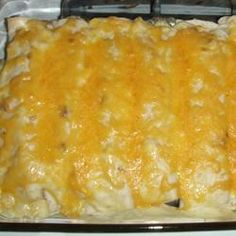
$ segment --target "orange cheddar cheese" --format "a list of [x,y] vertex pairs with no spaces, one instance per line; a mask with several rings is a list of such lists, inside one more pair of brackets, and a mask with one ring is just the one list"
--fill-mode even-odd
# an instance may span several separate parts
[[146,22],[140,18],[133,20],[112,17],[92,19],[88,22],[79,18],[69,18],[51,22],[16,17],[8,20],[8,24],[10,39],[7,45],[7,55],[0,77],[0,209],[2,215],[13,218],[43,218],[57,214],[75,218],[100,213],[104,214],[136,209],[159,208],[177,201],[179,211],[187,211],[196,207],[228,208],[230,212],[236,208],[236,17],[221,20],[219,24],[200,21],[177,21],[173,27],[164,22]]

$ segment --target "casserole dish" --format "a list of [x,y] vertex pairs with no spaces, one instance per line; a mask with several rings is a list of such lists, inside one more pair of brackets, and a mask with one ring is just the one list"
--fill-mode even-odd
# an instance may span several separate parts
[[1,75],[1,124],[2,128],[1,179],[2,184],[1,199],[1,212],[4,222],[36,222],[41,227],[45,223],[76,223],[76,227],[82,224],[110,224],[107,230],[115,226],[132,230],[132,224],[142,223],[145,229],[148,223],[157,231],[162,223],[168,228],[170,224],[189,223],[210,221],[209,226],[215,225],[215,221],[226,221],[226,225],[234,225],[234,125],[234,68],[233,63],[235,55],[235,18],[223,19],[218,24],[202,21],[178,21],[173,26],[164,21],[146,22],[141,19],[132,21],[122,18],[93,19],[89,22],[75,18],[70,18],[49,22],[17,17],[8,20],[8,30],[9,40],[5,62]]

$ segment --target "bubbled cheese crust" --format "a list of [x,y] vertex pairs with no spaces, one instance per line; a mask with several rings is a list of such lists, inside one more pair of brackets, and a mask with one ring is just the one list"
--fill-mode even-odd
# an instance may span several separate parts
[[46,217],[57,213],[72,217],[101,213],[103,214],[139,208],[161,207],[164,203],[179,199],[181,211],[187,211],[197,206],[234,209],[236,204],[236,65],[236,17],[225,19],[218,24],[199,21],[178,21],[174,27],[164,22],[148,23],[141,19],[131,20],[112,17],[92,20],[88,22],[77,18],[71,18],[49,22],[16,17],[8,20],[10,40],[7,46],[7,58],[0,79],[0,209],[2,214],[9,217],[26,217],[35,218]]

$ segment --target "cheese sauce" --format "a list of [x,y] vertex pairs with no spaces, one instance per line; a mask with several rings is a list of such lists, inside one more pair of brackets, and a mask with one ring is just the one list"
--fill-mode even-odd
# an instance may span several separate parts
[[7,51],[8,58],[1,74],[0,133],[0,185],[1,189],[0,208],[3,214],[12,217],[45,217],[54,213],[59,213],[72,217],[99,212],[114,212],[128,209],[157,207],[169,202],[180,199],[182,209],[188,209],[196,205],[203,204],[217,207],[228,204],[235,198],[236,176],[236,66],[235,21],[231,22],[227,39],[223,40],[214,33],[199,26],[176,27],[152,25],[140,19],[132,21],[118,18],[94,19],[87,23],[81,19],[69,18],[61,24],[56,24],[33,20],[26,21],[23,28],[18,29],[12,41],[8,44]]

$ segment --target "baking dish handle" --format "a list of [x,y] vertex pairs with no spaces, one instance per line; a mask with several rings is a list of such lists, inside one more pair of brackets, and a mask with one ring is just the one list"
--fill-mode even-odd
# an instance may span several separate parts
[[117,16],[130,18],[134,18],[138,16],[149,19],[153,17],[171,17],[187,19],[192,18],[198,18],[200,19],[217,21],[217,19],[223,16],[228,16],[236,14],[236,0],[216,1],[199,1],[177,0],[108,0],[63,0],[61,7],[61,18],[73,15],[77,15],[86,18],[113,16]]
[[121,17],[134,18],[138,16],[145,18],[149,18],[153,16],[153,8],[156,4],[153,3],[157,1],[149,0],[132,0],[134,1],[126,0],[71,0],[63,0],[61,8],[61,18],[73,15],[77,15],[86,18],[100,17],[111,16],[117,16]]

